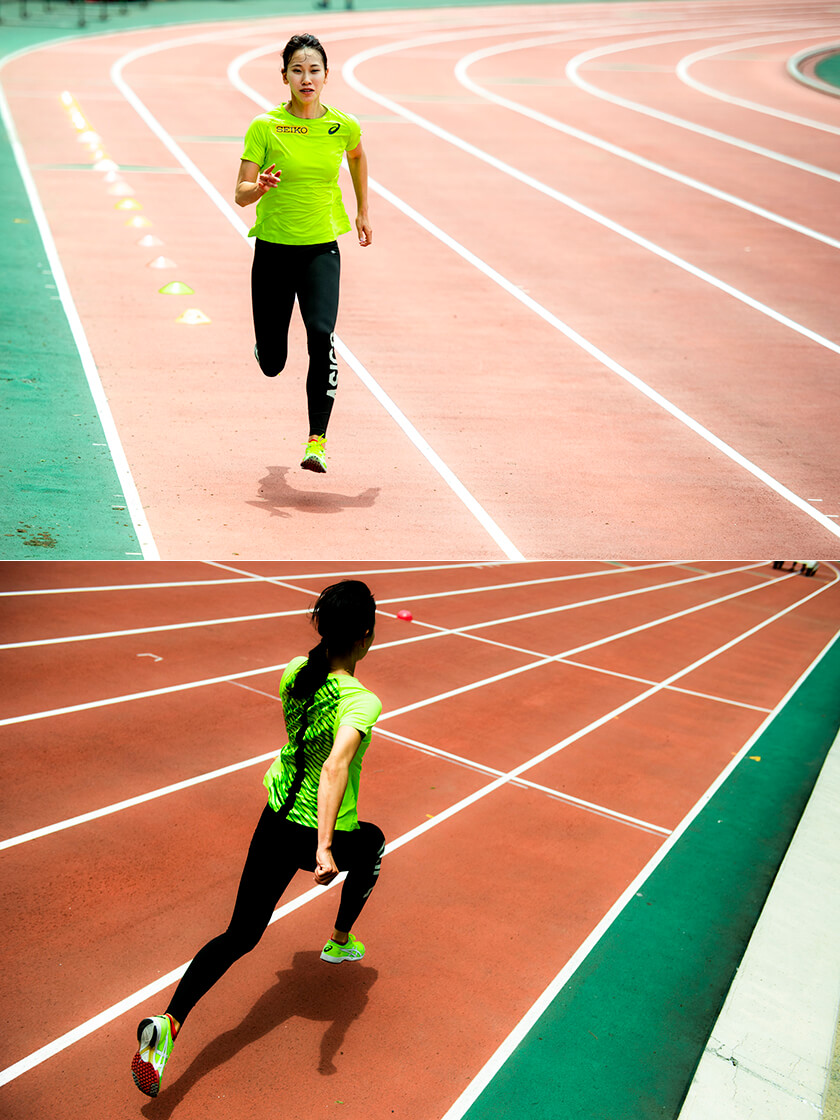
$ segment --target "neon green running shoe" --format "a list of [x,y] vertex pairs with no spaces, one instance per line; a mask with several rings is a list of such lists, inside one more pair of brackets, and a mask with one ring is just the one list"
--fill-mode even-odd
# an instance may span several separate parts
[[132,1061],[131,1071],[135,1083],[140,1091],[151,1097],[155,1097],[159,1094],[161,1076],[172,1049],[174,1038],[171,1019],[168,1015],[159,1015],[142,1020],[137,1029],[139,1048]]
[[347,944],[341,945],[331,939],[326,944],[321,954],[321,960],[337,963],[347,960],[361,960],[365,953],[365,946],[350,933]]
[[317,436],[309,439],[306,445],[303,459],[301,463],[301,468],[319,473],[326,473],[325,448],[326,436]]

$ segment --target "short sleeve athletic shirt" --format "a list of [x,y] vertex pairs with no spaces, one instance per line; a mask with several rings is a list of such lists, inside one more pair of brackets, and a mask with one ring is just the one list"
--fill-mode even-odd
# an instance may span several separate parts
[[316,119],[301,119],[290,114],[283,104],[254,119],[248,129],[241,158],[258,164],[262,171],[273,163],[281,172],[280,184],[266,192],[257,203],[255,224],[248,234],[270,242],[293,245],[312,245],[330,242],[351,228],[343,203],[338,177],[344,152],[355,149],[360,141],[361,129],[357,118],[325,105],[325,115]]
[[[279,774],[282,809],[288,820],[317,829],[317,796],[322,766],[331,752],[338,727],[345,726],[356,728],[362,736],[361,744],[350,766],[347,788],[338,813],[336,830],[351,831],[358,828],[357,803],[362,759],[370,743],[372,729],[381,712],[381,701],[354,677],[342,673],[330,674],[322,687],[316,692],[308,709],[309,698],[297,699],[290,694],[291,685],[306,658],[298,657],[290,662],[281,680],[280,691],[289,741],[265,776],[264,783],[269,789],[272,777]],[[306,717],[302,737],[300,731]]]

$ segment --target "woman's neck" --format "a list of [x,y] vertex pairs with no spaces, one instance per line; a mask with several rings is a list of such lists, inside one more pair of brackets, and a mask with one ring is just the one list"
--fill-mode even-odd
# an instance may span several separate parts
[[297,104],[292,97],[285,105],[286,111],[291,115],[299,119],[316,119],[322,117],[326,112],[319,100],[308,105]]
[[334,673],[339,672],[345,672],[350,675],[354,675],[355,667],[358,659],[351,654],[343,657],[330,658],[330,672]]

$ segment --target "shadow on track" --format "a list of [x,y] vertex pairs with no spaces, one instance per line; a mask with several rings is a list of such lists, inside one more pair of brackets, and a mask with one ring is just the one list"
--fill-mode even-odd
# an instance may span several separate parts
[[[292,968],[277,973],[278,983],[262,995],[242,1021],[210,1042],[192,1061],[188,1068],[168,1085],[164,1075],[162,1094],[142,1107],[141,1112],[149,1120],[167,1120],[202,1077],[216,1074],[221,1066],[252,1043],[269,1034],[283,1023],[295,1017],[329,1023],[321,1041],[318,1072],[326,1076],[337,1072],[334,1060],[353,1021],[361,1015],[368,1001],[369,991],[378,978],[378,971],[362,964],[344,963],[337,966],[321,961],[319,951],[312,950],[295,953]],[[289,1076],[289,1070],[278,1060],[277,1075],[280,1080]],[[179,1046],[177,1043],[169,1062],[177,1061]],[[274,1075],[266,1071],[267,1081]]]
[[380,491],[380,487],[371,487],[354,496],[334,492],[303,490],[296,488],[286,479],[291,467],[281,466],[268,466],[268,475],[259,481],[259,499],[246,503],[256,508],[265,510],[273,517],[290,517],[289,508],[311,513],[336,513],[349,508],[367,508],[373,505]]

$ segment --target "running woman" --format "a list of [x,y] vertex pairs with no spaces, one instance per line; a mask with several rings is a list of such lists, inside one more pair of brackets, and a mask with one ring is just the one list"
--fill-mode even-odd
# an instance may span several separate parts
[[311,613],[321,641],[306,656],[292,659],[281,678],[280,692],[289,742],[263,777],[269,798],[253,835],[228,929],[199,950],[177,987],[165,1013],[142,1019],[137,1030],[139,1047],[132,1061],[132,1074],[137,1087],[148,1096],[158,1096],[161,1077],[174,1041],[191,1009],[233,963],[257,946],[279,899],[298,869],[313,871],[316,884],[326,885],[346,869],[334,928],[321,953],[321,960],[332,963],[361,960],[366,948],[351,931],[377,881],[386,841],[377,825],[357,820],[357,803],[362,760],[382,703],[354,677],[356,664],[368,653],[374,636],[375,601],[368,587],[360,581],[346,580],[323,590]]
[[248,233],[256,239],[251,281],[257,360],[265,376],[276,377],[286,364],[289,326],[296,295],[307,334],[309,364],[306,387],[310,431],[300,467],[321,473],[326,472],[325,447],[326,431],[337,388],[338,372],[334,344],[339,292],[340,258],[336,237],[351,230],[337,178],[345,152],[357,203],[356,228],[360,245],[367,248],[373,239],[368,216],[367,159],[361,143],[361,130],[357,118],[321,103],[321,95],[329,74],[324,46],[311,34],[293,36],[284,48],[282,75],[291,99],[252,120],[246,135],[234,200],[242,207],[257,202],[255,226]]

